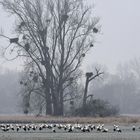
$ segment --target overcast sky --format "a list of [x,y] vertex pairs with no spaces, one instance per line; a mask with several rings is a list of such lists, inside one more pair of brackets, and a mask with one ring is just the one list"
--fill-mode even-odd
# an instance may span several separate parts
[[[104,64],[108,67],[110,71],[114,71],[115,67],[120,63],[126,62],[135,57],[139,58],[140,56],[140,4],[140,0],[94,0],[95,6],[95,12],[100,18],[100,23],[102,27],[101,33],[98,37],[96,45],[94,52],[89,55],[89,59],[94,62],[96,62],[100,64]],[[93,0],[88,0],[89,2]]]
[[[134,58],[139,58],[140,56],[140,41],[139,37],[140,31],[140,0],[86,0],[90,3],[94,2],[94,6],[95,16],[101,17],[100,18],[101,32],[98,36],[96,40],[95,48],[89,53],[85,62],[85,63],[89,64],[93,63],[97,63],[102,65],[106,65],[110,71],[114,71],[116,66],[120,63],[126,62]],[[6,31],[12,27],[11,22],[12,24],[11,18],[4,14],[2,10],[0,8],[0,27],[3,27]],[[4,63],[3,65],[3,61],[0,61],[0,64],[4,66],[10,65],[10,68],[17,69],[15,63]],[[87,65],[84,66],[87,67]]]

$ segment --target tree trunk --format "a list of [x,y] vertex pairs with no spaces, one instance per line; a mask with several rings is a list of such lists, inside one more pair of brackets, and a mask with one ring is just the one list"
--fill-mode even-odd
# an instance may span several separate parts
[[59,116],[59,110],[58,105],[55,101],[53,104],[53,115],[55,116]]
[[53,114],[54,116],[58,116],[59,114],[59,110],[58,97],[56,97],[56,95],[53,90],[52,94],[52,98],[53,108]]
[[48,115],[52,115],[52,102],[51,98],[50,89],[46,81],[45,84],[45,94],[46,100],[45,98],[46,104],[45,110],[46,108],[45,112],[46,110],[45,114]]
[[63,116],[64,115],[64,111],[63,98],[63,91],[61,89],[60,98],[60,107],[59,112],[60,110],[60,116]]
[[83,100],[83,108],[85,108],[86,104],[87,94],[88,90],[89,78],[90,77],[86,77],[86,81],[84,93]]
[[[58,91],[57,89],[58,93],[58,96],[59,100],[58,104],[59,108],[59,113],[58,111],[59,115],[59,116],[63,116],[63,111],[64,113],[63,109],[64,111],[63,100],[63,80],[62,79],[63,75],[61,72],[58,86]],[[62,68],[61,67],[61,69],[62,69]],[[62,70],[61,71],[62,73]]]
[[52,107],[50,103],[49,104],[48,100],[46,100],[46,110],[45,114],[48,115],[52,115]]
[[46,98],[46,109],[45,107],[46,111],[45,114],[48,115],[52,115],[52,107],[50,95],[47,95]]

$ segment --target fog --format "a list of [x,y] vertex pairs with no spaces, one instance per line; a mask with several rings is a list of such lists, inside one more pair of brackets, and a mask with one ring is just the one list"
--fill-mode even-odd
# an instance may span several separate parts
[[[108,71],[107,66],[105,67],[101,65],[100,66],[104,72],[104,75],[97,79],[92,81],[89,85],[89,90],[87,95],[92,94],[94,99],[102,99],[106,101],[109,101],[111,105],[117,106],[120,110],[120,114],[139,114],[140,112],[140,107],[139,109],[140,103],[139,101],[140,99],[140,59],[132,59],[132,60],[122,64],[118,65],[117,68],[116,73],[113,74]],[[22,74],[21,72],[9,70],[8,69],[3,71],[1,66],[0,83],[0,114],[22,114],[21,101],[21,92],[20,94],[21,88],[20,90],[21,85],[19,84],[20,78]],[[98,66],[96,64],[91,65],[93,66],[90,70],[90,71],[94,71],[94,66]],[[83,86],[85,83],[85,77],[83,74]]]
[[21,112],[20,104],[19,100],[20,102],[20,95],[19,90],[20,92],[19,85],[19,73],[16,71],[12,71],[8,70],[8,69],[3,72],[2,71],[2,66],[0,72],[1,72],[0,77],[0,114],[16,114]]
[[[112,0],[105,0],[107,1],[101,0],[94,0],[94,7],[95,15],[99,16],[100,18],[101,32],[97,38],[94,52],[89,54],[87,61],[87,63],[91,62],[91,63],[95,62],[96,63],[103,64],[107,65],[110,71],[113,72],[115,71],[117,65],[122,62],[126,62],[135,57],[140,57],[139,53],[140,51],[140,45],[139,38],[140,26],[139,28],[140,22],[140,8],[139,10],[140,1],[138,0],[116,0],[118,1]],[[91,2],[90,0],[87,1]]]
[[[140,92],[139,87],[140,77],[135,75],[140,75],[140,70],[136,72],[136,68],[132,69],[134,65],[131,65],[131,61],[135,63],[135,57],[140,65],[140,53],[139,55],[140,49],[139,33],[140,31],[140,7],[139,9],[140,1],[138,0],[93,0],[87,0],[89,5],[94,3],[94,15],[100,17],[100,22],[101,30],[99,34],[96,38],[95,48],[87,55],[82,66],[82,70],[85,72],[92,69],[92,67],[98,64],[104,69],[105,67],[105,76],[103,76],[104,81],[100,79],[91,83],[89,93],[94,95],[95,98],[101,98],[110,101],[110,103],[119,106],[121,114],[140,114],[139,106]],[[21,59],[11,62],[7,61],[1,57],[0,64],[0,114],[9,114],[20,113],[21,111],[19,103],[20,99],[19,92],[20,92],[19,81],[20,75],[19,71],[21,71],[23,67],[23,63]],[[12,29],[14,26],[14,18],[5,13],[3,9],[0,6],[0,26],[4,31],[5,35],[12,35]],[[7,45],[5,41],[1,39],[1,46]],[[84,77],[83,82],[84,84]],[[140,69],[140,67],[137,68]]]
[[[94,14],[95,16],[100,17],[100,21],[99,25],[101,26],[101,30],[99,34],[97,35],[96,40],[95,47],[86,57],[86,59],[83,65],[83,69],[86,70],[89,65],[93,63],[98,63],[104,65],[106,65],[108,68],[112,73],[116,70],[116,66],[120,63],[126,62],[136,57],[136,58],[140,57],[139,55],[140,47],[139,37],[140,27],[139,29],[140,21],[140,8],[139,10],[140,1],[138,0],[116,0],[118,1],[110,0],[105,0],[107,1],[99,0],[87,0],[88,4],[94,6]],[[5,13],[3,9],[0,6],[0,18],[1,16],[0,24],[0,28],[2,28],[6,35],[12,35],[13,37],[13,32],[12,28],[14,27],[14,18],[9,15],[10,14]],[[16,62],[8,62],[4,60],[1,60],[0,63],[3,67],[7,67],[10,69],[21,69],[21,60],[16,60]],[[6,45],[6,41],[2,41],[2,46]]]

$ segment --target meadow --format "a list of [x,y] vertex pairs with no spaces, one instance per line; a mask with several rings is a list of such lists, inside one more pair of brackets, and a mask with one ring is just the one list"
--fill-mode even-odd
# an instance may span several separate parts
[[[120,117],[98,118],[82,118],[78,117],[74,118],[64,117],[53,117],[49,116],[45,117],[21,116],[0,116],[0,123],[5,123],[3,124],[11,123],[15,124],[16,123],[20,123],[23,125],[26,123],[32,124],[31,123],[39,124],[42,123],[55,123],[59,124],[60,123],[65,124],[70,123],[75,124],[73,123],[88,124],[95,124],[96,126],[100,123],[101,124],[105,123],[104,124],[108,131],[107,133],[99,132],[95,130],[94,130],[90,132],[84,132],[84,133],[80,131],[68,132],[60,130],[56,130],[56,133],[54,133],[50,130],[46,130],[40,131],[39,130],[35,131],[26,131],[26,132],[22,130],[18,132],[14,131],[11,130],[7,132],[2,132],[4,131],[0,130],[0,140],[140,140],[140,118],[138,117],[124,117],[126,116]],[[115,132],[113,130],[113,126],[114,124],[119,125],[122,131],[121,133]],[[136,130],[132,132],[132,126],[134,126],[135,124]]]
[[138,116],[125,116],[109,117],[103,117],[105,118],[101,117],[62,117],[46,116],[38,116],[40,117],[28,115],[26,116],[21,115],[13,116],[6,116],[2,115],[1,117],[0,115],[0,123],[25,123],[29,122],[34,123],[105,123],[110,124],[115,123],[119,123],[123,124],[121,123],[129,124],[136,123],[140,123],[140,117]]
[[23,133],[10,133],[0,134],[0,140],[140,140],[140,134],[138,133],[127,133],[123,132],[122,134],[108,133],[101,133],[103,134],[95,133],[54,133],[56,134],[52,133],[25,133],[27,134]]

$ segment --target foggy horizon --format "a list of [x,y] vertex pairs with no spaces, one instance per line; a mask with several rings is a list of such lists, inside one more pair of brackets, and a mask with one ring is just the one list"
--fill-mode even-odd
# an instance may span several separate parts
[[[88,4],[94,6],[93,13],[95,17],[101,18],[98,24],[100,32],[96,35],[94,47],[86,54],[84,62],[81,68],[85,79],[85,72],[92,71],[93,67],[97,65],[101,66],[101,70],[105,70],[106,74],[106,78],[103,82],[99,81],[91,84],[91,89],[90,87],[89,93],[93,94],[97,98],[108,100],[113,104],[119,106],[122,113],[139,114],[140,110],[134,113],[134,109],[139,106],[138,100],[139,90],[139,80],[140,76],[137,68],[133,70],[131,63],[136,60],[140,61],[140,46],[139,38],[140,24],[140,8],[139,10],[140,0],[119,0],[115,1],[109,0],[105,1],[101,0],[87,0]],[[0,64],[1,92],[2,100],[10,101],[6,109],[6,102],[3,102],[5,109],[1,109],[0,113],[6,110],[12,113],[14,112],[20,112],[17,107],[19,103],[14,101],[19,91],[19,77],[18,72],[23,69],[23,63],[22,59],[13,61],[8,61],[1,57],[0,58]],[[13,30],[15,26],[14,23],[14,18],[8,14],[0,7],[0,16],[1,18],[0,23],[0,27],[4,32],[4,34],[10,37],[14,37]],[[7,40],[0,38],[1,44],[0,52],[2,50],[2,46],[8,45]],[[127,107],[131,99],[133,99],[134,107]],[[123,100],[127,94],[129,96],[125,104],[120,97],[123,96]],[[9,84],[10,91],[5,87]],[[12,105],[13,109],[9,109],[11,103]],[[8,77],[8,73],[11,77],[10,81]],[[117,73],[118,68],[120,73]],[[14,82],[10,82],[13,80],[14,78]],[[120,94],[117,97],[116,94]],[[13,97],[11,94],[12,91]],[[135,83],[135,85],[132,84]],[[135,96],[132,95],[135,94]]]

